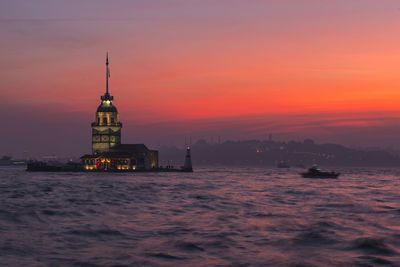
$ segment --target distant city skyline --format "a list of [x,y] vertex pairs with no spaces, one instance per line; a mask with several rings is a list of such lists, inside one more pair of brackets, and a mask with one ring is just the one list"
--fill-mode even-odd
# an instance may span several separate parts
[[61,2],[42,0],[32,2],[4,0],[0,5],[0,25],[2,58],[0,62],[1,91],[0,119],[4,126],[0,134],[0,153],[18,155],[28,154],[36,156],[54,154],[62,156],[79,155],[90,151],[90,124],[93,120],[99,97],[104,91],[104,55],[109,51],[111,68],[110,91],[114,96],[124,128],[122,141],[132,143],[147,143],[151,146],[176,144],[181,146],[191,136],[193,141],[220,137],[224,140],[267,139],[270,133],[277,140],[302,140],[309,137],[319,143],[337,143],[349,146],[375,146],[400,149],[400,52],[400,13],[398,1],[385,1],[366,0],[321,2],[316,0],[296,1],[210,1],[94,1],[90,0]]

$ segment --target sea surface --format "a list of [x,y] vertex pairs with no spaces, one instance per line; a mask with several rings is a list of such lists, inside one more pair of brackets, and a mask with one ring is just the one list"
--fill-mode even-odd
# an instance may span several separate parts
[[246,168],[197,168],[194,173],[28,173],[23,168],[11,167],[1,167],[0,175],[0,266],[400,266],[400,169],[336,169],[343,174],[337,179],[307,179],[299,176],[300,169]]

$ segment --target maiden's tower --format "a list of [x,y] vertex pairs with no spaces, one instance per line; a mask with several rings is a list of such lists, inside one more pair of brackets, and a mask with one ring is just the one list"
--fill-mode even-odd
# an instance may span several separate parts
[[121,144],[121,134],[122,124],[119,120],[118,111],[113,102],[115,98],[109,92],[109,81],[110,75],[108,53],[106,59],[106,90],[104,95],[100,98],[101,102],[96,111],[95,120],[91,125],[92,129],[92,154],[85,155],[81,157],[85,169],[90,170],[148,170],[158,168],[158,151],[149,149],[143,144]]

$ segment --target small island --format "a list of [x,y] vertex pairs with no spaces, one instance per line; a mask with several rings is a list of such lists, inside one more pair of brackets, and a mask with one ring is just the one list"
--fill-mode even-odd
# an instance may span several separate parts
[[122,124],[119,120],[119,115],[116,107],[113,103],[114,98],[109,92],[109,76],[110,78],[108,52],[106,58],[106,91],[104,95],[100,97],[101,102],[96,112],[95,122],[91,123],[92,133],[92,153],[81,156],[81,163],[68,163],[60,166],[50,165],[44,162],[29,162],[27,168],[28,171],[70,171],[115,172],[140,172],[193,172],[189,145],[186,148],[186,154],[184,166],[180,168],[175,168],[172,166],[163,167],[158,165],[158,151],[149,149],[145,144],[121,144],[121,134]]

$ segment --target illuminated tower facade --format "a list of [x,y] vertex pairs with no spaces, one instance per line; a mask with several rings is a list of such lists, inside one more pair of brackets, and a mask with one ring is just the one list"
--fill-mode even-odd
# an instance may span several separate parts
[[113,104],[113,97],[109,93],[109,88],[108,83],[110,75],[109,66],[108,54],[107,52],[106,61],[106,90],[105,94],[101,98],[101,103],[97,109],[95,122],[92,123],[92,154],[98,154],[104,152],[109,152],[111,148],[121,144],[121,131],[122,125],[119,121],[117,108]]

